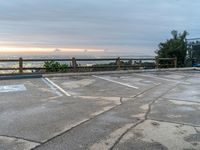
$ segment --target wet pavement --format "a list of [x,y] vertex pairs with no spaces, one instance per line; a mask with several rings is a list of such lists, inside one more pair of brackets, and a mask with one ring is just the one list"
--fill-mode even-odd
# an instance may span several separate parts
[[120,73],[95,75],[52,77],[47,77],[31,79],[1,80],[0,83],[0,150],[75,150],[79,149],[104,150],[111,149],[136,150],[200,150],[200,72],[193,70],[168,71],[133,73]]

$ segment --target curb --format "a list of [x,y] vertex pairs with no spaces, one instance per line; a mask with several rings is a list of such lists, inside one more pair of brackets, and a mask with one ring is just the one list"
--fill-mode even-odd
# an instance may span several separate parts
[[3,76],[0,76],[0,80],[7,80],[20,79],[36,78],[41,78],[42,76],[42,74],[29,74],[27,75],[23,74],[21,75],[9,75],[5,76],[7,75]]
[[150,72],[154,72],[171,71],[186,71],[193,70],[200,71],[200,68],[194,67],[189,67],[187,68],[176,68],[160,69],[154,69],[138,70],[127,70],[111,71],[94,72],[87,72],[71,73],[59,73],[43,74],[25,74],[9,75],[4,75],[0,76],[0,80],[4,80],[21,79],[35,78],[50,77],[57,77],[74,76],[82,76],[99,75],[114,74],[118,74],[133,73],[137,73]]
[[57,77],[72,76],[81,76],[96,75],[117,74],[132,73],[136,73],[151,72],[155,72],[170,71],[182,71],[186,70],[184,71],[191,70],[200,70],[200,68],[190,67],[186,68],[177,68],[161,69],[155,69],[139,70],[126,70],[114,71],[110,71],[94,72],[88,72],[72,73],[57,73],[47,74],[43,74],[42,77]]

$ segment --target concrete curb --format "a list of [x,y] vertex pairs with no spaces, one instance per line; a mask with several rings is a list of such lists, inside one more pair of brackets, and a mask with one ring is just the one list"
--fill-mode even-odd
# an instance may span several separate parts
[[200,70],[200,68],[190,67],[186,68],[176,68],[160,69],[154,69],[138,70],[126,70],[114,71],[110,71],[94,72],[88,72],[72,73],[61,73],[45,74],[41,75],[44,77],[57,77],[72,76],[81,76],[96,75],[112,74],[117,74],[132,73],[136,73],[149,72],[153,72],[168,71],[182,71],[186,70],[184,71],[189,70]]
[[21,79],[35,78],[48,77],[57,77],[74,76],[82,76],[99,75],[114,74],[118,74],[133,73],[137,73],[150,72],[154,72],[171,71],[180,71],[195,70],[200,71],[200,68],[194,67],[189,67],[187,68],[176,68],[160,69],[154,69],[138,70],[127,70],[111,71],[94,72],[88,72],[72,73],[60,73],[44,74],[25,74],[19,75],[21,74],[15,75],[6,75],[0,76],[0,80],[4,80]]
[[30,75],[32,74],[27,75],[24,74],[20,75],[10,75],[0,76],[0,80],[7,80],[20,79],[36,78],[41,78],[42,76],[42,74],[36,74]]
[[199,72],[200,68],[194,67],[194,70],[198,70]]

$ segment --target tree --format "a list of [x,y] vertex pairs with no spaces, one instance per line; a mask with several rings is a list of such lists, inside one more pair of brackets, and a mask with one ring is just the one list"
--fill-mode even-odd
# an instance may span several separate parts
[[171,31],[172,37],[173,38],[166,40],[168,41],[162,42],[160,43],[158,47],[160,48],[155,52],[158,56],[158,57],[165,58],[170,58],[177,57],[177,63],[178,67],[180,67],[184,66],[186,57],[187,49],[187,45],[186,36],[189,34],[185,31],[182,33],[178,33],[178,31],[175,30]]
[[188,52],[187,61],[190,62],[191,60],[192,64],[197,64],[195,63],[199,64],[200,62],[200,41],[196,40],[197,41],[188,42],[188,49],[189,47]]

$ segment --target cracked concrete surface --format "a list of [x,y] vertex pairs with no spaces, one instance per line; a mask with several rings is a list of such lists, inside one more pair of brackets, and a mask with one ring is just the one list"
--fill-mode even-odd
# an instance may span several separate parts
[[86,76],[76,76],[54,77],[49,79],[70,95],[66,96],[59,89],[41,79],[2,80],[0,86],[17,84],[21,84],[25,86],[27,91],[0,93],[0,149],[5,150],[68,150],[86,149],[97,150],[126,149],[135,150],[173,150],[200,149],[200,122],[199,118],[200,112],[200,96],[199,92],[200,86],[200,76],[199,71],[181,71],[173,71],[120,74],[100,75],[100,79],[90,75]]
[[39,143],[32,142],[21,139],[14,137],[12,137],[0,136],[0,150],[25,150],[33,148],[39,145]]
[[[115,149],[131,149],[136,150],[141,149],[148,149],[152,147],[151,149],[157,150],[158,149],[181,150],[186,149],[200,149],[200,139],[198,138],[200,135],[195,131],[194,127],[190,126],[177,124],[173,123],[155,121],[151,120],[146,120],[145,122],[139,125],[124,136],[122,140],[118,143]],[[150,147],[148,146],[151,145]]]

